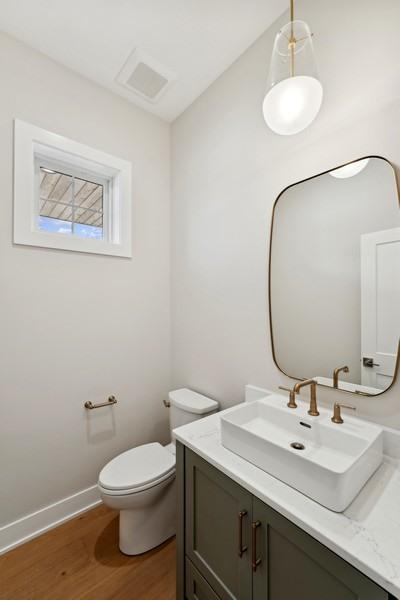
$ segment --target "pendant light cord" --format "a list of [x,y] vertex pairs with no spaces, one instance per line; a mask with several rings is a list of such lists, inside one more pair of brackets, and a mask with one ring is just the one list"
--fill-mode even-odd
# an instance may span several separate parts
[[293,77],[295,73],[295,47],[296,41],[294,37],[294,28],[293,24],[294,20],[294,0],[290,0],[290,13],[291,31],[291,35],[289,43],[290,55],[290,76]]

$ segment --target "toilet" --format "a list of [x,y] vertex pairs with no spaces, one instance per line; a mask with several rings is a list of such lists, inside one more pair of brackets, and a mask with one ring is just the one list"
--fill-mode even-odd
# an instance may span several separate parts
[[184,388],[169,392],[169,419],[172,442],[166,446],[154,442],[135,447],[115,457],[102,469],[99,476],[98,485],[104,504],[120,511],[119,526],[119,546],[122,553],[129,555],[135,555],[143,553],[157,546],[175,534],[176,508],[175,469],[175,443],[173,439],[173,429],[217,412],[218,402],[188,389]]

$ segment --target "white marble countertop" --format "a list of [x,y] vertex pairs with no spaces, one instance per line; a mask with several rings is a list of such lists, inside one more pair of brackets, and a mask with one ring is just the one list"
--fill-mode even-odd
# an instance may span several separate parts
[[221,443],[220,428],[220,412],[174,430],[175,438],[227,475],[243,487],[311,535],[396,597],[400,598],[400,435],[388,431],[384,450],[392,456],[385,456],[385,460],[344,513],[335,513],[324,507],[223,447]]

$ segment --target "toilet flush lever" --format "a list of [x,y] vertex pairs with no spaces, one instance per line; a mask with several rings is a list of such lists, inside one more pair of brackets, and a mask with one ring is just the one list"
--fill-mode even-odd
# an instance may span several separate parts
[[166,408],[170,408],[171,404],[170,402],[164,399],[163,402],[163,403]]

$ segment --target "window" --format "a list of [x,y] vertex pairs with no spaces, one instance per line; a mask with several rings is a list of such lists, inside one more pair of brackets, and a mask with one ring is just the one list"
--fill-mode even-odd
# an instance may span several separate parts
[[131,165],[127,162],[20,121],[15,121],[15,160],[14,243],[131,257],[130,188]]
[[39,230],[96,239],[107,239],[107,232],[104,212],[108,199],[109,180],[98,178],[93,175],[75,172],[62,166],[36,158],[36,180],[38,187],[39,202],[37,226]]

